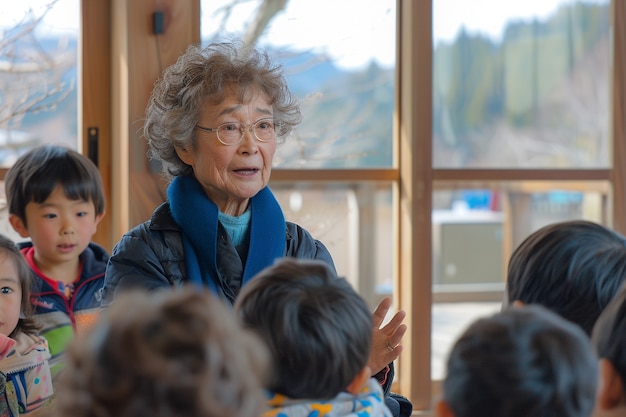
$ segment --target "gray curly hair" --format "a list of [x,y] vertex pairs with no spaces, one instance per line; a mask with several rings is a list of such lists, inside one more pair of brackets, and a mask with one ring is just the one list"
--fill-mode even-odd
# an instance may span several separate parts
[[176,148],[196,148],[197,132],[195,128],[205,104],[217,105],[225,99],[229,87],[237,84],[239,99],[243,102],[248,101],[252,89],[256,88],[263,92],[269,99],[274,111],[274,117],[282,123],[284,128],[277,140],[284,140],[300,122],[302,118],[298,101],[288,88],[281,66],[272,63],[267,53],[241,43],[215,43],[204,47],[192,45],[178,58],[177,62],[166,68],[161,77],[155,84],[145,115],[144,135],[149,145],[148,157],[161,162],[163,175],[169,180],[180,175],[192,175],[192,168],[181,160],[176,153]]

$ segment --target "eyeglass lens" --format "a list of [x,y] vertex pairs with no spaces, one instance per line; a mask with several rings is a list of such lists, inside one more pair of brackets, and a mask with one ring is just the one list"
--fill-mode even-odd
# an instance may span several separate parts
[[[217,129],[217,133],[221,141],[230,144],[235,143],[241,140],[245,132],[251,125],[244,125],[239,122],[229,122],[220,125]],[[272,119],[260,119],[252,125],[252,129],[257,139],[263,142],[271,140],[275,138],[275,134],[274,123]]]

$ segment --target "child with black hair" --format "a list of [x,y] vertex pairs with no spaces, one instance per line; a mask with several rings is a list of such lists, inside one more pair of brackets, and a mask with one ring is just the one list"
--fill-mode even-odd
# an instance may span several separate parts
[[546,225],[527,237],[514,251],[509,261],[507,278],[505,307],[510,303],[520,302],[524,304],[540,304],[570,321],[580,326],[590,335],[595,322],[602,311],[613,298],[626,278],[626,237],[600,224],[583,220],[573,220]]
[[454,344],[447,360],[447,373],[443,382],[443,399],[437,403],[438,417],[520,417],[537,416],[588,417],[593,408],[597,379],[597,362],[588,337],[581,328],[539,305],[525,305],[510,308],[489,317],[478,319],[467,328]]
[[54,379],[62,366],[62,353],[78,329],[93,324],[98,316],[105,270],[109,256],[105,249],[90,241],[105,213],[105,200],[101,178],[97,167],[86,157],[66,147],[54,145],[43,145],[32,149],[20,157],[6,174],[5,185],[11,225],[22,237],[31,239],[18,245],[28,264],[37,276],[31,299],[35,307],[35,314],[43,326],[42,335],[48,340],[52,357],[50,363]]
[[245,327],[255,331],[268,346],[273,360],[268,388],[273,393],[268,403],[271,408],[264,416],[283,416],[296,417],[313,415],[338,416],[392,416],[385,403],[383,393],[379,383],[371,374],[368,363],[372,342],[373,319],[365,301],[350,285],[345,279],[337,277],[332,269],[323,261],[283,258],[260,272],[243,288],[234,305],[235,311]]
[[0,235],[0,416],[37,415],[47,409],[53,392],[49,363],[50,353],[45,338],[38,336],[39,326],[33,316],[33,307],[30,302],[30,287],[33,280],[33,275],[14,242],[6,236]]
[[593,417],[615,417],[626,416],[626,286],[623,286],[618,294],[601,314],[594,327],[592,335],[592,342],[599,359],[599,383]]

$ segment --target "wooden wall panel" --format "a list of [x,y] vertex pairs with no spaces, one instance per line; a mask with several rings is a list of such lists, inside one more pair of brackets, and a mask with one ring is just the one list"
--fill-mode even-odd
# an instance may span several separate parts
[[[163,69],[174,62],[189,45],[200,41],[200,0],[113,0],[113,30],[116,34],[113,46],[113,94],[120,95],[113,101],[120,106],[114,110],[114,129],[119,135],[114,152],[117,158],[114,170],[114,182],[117,186],[119,198],[116,208],[120,214],[115,220],[113,239],[117,239],[128,229],[148,219],[154,208],[164,200],[164,185],[159,172],[151,172],[146,155],[147,147],[142,135],[143,117],[153,85]],[[164,32],[158,35],[153,33],[153,15],[156,11],[164,14]]]
[[87,155],[88,145],[88,129],[97,128],[98,134],[98,159],[97,164],[101,174],[105,191],[107,197],[106,214],[99,225],[98,230],[93,240],[110,250],[113,243],[111,238],[112,232],[112,209],[110,196],[112,188],[111,179],[111,83],[110,48],[111,44],[110,33],[110,1],[83,1],[81,5],[81,47],[79,68],[83,68],[80,74],[82,81],[79,85],[79,126],[82,139],[82,152]]
[[398,294],[400,308],[407,312],[406,322],[408,329],[403,339],[404,351],[398,361],[399,367],[400,392],[410,398],[416,410],[428,410],[431,405],[431,380],[430,376],[432,279],[431,269],[432,151],[432,99],[432,4],[428,1],[401,0],[399,4],[398,23],[401,32],[399,51],[399,85],[397,89],[400,103],[398,124],[400,141],[399,152],[400,183],[399,188],[400,205],[399,220],[400,241]]

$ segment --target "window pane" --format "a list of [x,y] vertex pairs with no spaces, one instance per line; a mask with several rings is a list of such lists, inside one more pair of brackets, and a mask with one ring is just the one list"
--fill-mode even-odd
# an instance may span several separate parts
[[434,381],[443,378],[445,358],[452,344],[469,323],[476,318],[499,310],[503,299],[506,270],[512,251],[532,232],[550,223],[575,219],[584,219],[602,223],[607,216],[606,208],[611,206],[609,199],[609,185],[605,182],[503,182],[491,189],[454,189],[440,185],[433,194],[433,273],[432,344],[431,376]]
[[[5,168],[10,166],[20,154],[29,148],[41,143],[61,143],[77,149],[78,136],[76,80],[77,70],[77,40],[79,24],[79,0],[30,0],[4,4],[0,16],[0,29],[2,36],[0,47],[0,128],[0,166]],[[42,20],[38,25],[34,22],[42,16]]]
[[[296,132],[278,149],[274,166],[286,168],[318,168],[391,167],[393,151],[392,119],[394,100],[395,37],[396,0],[381,0],[364,2],[360,0],[343,0],[339,2],[331,0],[289,0],[285,8],[273,14],[260,7],[260,1],[244,2],[227,9],[226,4],[235,4],[230,0],[202,0],[202,43],[220,40],[246,39],[263,47],[283,64],[290,87],[300,100],[304,118]],[[255,16],[271,18],[266,26],[255,26]]]
[[539,2],[524,0],[507,1],[495,0],[466,1],[462,0],[435,0],[433,12],[434,67],[433,102],[433,161],[435,167],[583,168],[609,167],[611,159],[609,141],[610,42],[610,1],[543,0]]
[[[32,147],[46,143],[55,143],[78,149],[77,70],[79,14],[79,0],[23,0],[3,3],[0,13],[0,168],[9,168],[19,156]],[[0,232],[17,240],[21,240],[9,224],[3,185],[0,191]]]
[[456,303],[433,303],[432,308],[432,335],[431,342],[432,346],[431,367],[431,379],[435,381],[442,380],[445,375],[445,364],[450,350],[453,344],[467,326],[477,319],[495,313],[501,309],[501,302],[458,302]]
[[347,184],[343,183],[323,184],[301,183],[296,185],[280,183],[272,183],[271,187],[284,211],[286,219],[302,226],[327,247],[332,256],[339,274],[349,280],[374,309],[383,296],[391,294],[393,289],[394,249],[392,184]]

